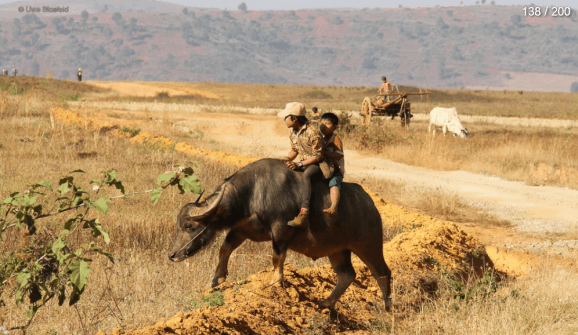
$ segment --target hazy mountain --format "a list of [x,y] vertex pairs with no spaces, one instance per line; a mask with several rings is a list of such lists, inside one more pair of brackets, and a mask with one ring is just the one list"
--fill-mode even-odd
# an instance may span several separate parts
[[[208,81],[333,85],[378,85],[383,74],[394,83],[434,87],[479,86],[501,87],[511,72],[536,72],[578,76],[578,28],[575,11],[571,17],[525,17],[521,6],[481,6],[348,10],[316,10],[247,12],[198,9],[151,1],[125,1],[107,2],[69,1],[70,6],[86,6],[85,13],[43,14],[20,13],[18,18],[3,19],[0,24],[0,66],[6,68],[16,65],[20,73],[45,75],[48,70],[58,78],[73,78],[78,66],[82,67],[85,79],[104,79]],[[60,6],[67,5],[66,1],[53,1]],[[106,14],[101,12],[105,4],[110,8]],[[45,0],[41,5],[51,5],[50,0]]]
[[[68,15],[79,15],[83,11],[87,11],[89,14],[103,12],[101,13],[128,12],[169,12],[178,13],[182,10],[183,6],[154,0],[118,0],[120,1],[104,0],[97,1],[89,0],[45,0],[39,1],[18,1],[8,4],[0,5],[0,18],[21,18],[24,14],[33,13],[39,16],[53,16],[54,14],[50,12],[43,12],[42,7],[46,6],[51,7],[68,7]],[[39,12],[26,11],[27,7],[31,7],[40,8]],[[18,12],[21,6],[25,8],[25,12]]]

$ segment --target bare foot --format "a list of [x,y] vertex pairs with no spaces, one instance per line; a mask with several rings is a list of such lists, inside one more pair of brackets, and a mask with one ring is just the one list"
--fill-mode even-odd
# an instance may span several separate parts
[[336,208],[335,207],[331,207],[329,208],[328,208],[322,211],[326,213],[327,213],[332,216],[336,216],[337,214]]

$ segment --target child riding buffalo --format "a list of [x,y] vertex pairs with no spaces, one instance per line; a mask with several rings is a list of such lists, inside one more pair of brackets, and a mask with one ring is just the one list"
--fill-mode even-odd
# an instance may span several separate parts
[[[292,128],[289,135],[291,146],[291,150],[284,159],[288,168],[303,171],[301,197],[301,209],[299,214],[292,220],[288,222],[288,226],[299,227],[308,225],[308,218],[311,193],[311,179],[315,177],[322,178],[322,173],[319,164],[323,158],[323,136],[318,129],[311,124],[305,115],[306,111],[302,103],[295,102],[287,104],[285,109],[277,114],[279,117],[283,118],[288,128]],[[298,163],[294,162],[294,158],[298,158]]]

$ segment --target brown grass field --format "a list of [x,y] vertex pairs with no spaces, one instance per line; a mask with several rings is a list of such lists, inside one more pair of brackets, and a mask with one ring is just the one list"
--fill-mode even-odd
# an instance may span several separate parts
[[[185,104],[197,103],[252,107],[282,108],[286,102],[298,100],[325,110],[358,110],[364,96],[373,95],[377,88],[355,87],[324,87],[203,83],[162,83],[168,87],[186,87],[193,92],[213,92],[219,99],[198,95],[141,97],[121,96],[108,90],[74,82],[24,77],[0,79],[0,201],[12,192],[42,180],[56,184],[60,176],[76,169],[85,170],[77,179],[83,183],[100,176],[102,171],[117,169],[128,193],[152,189],[159,174],[174,169],[177,164],[190,165],[197,161],[195,170],[209,194],[223,179],[236,171],[236,167],[219,163],[201,156],[185,155],[174,150],[151,145],[134,145],[128,141],[88,127],[66,126],[51,119],[50,107],[66,107],[71,100],[92,99],[99,101],[166,101]],[[112,241],[107,248],[114,256],[115,264],[96,257],[87,290],[75,307],[59,306],[53,301],[39,312],[29,329],[29,334],[96,334],[100,329],[109,333],[115,328],[136,329],[197,306],[207,285],[212,277],[222,236],[208,250],[177,266],[167,261],[166,256],[175,231],[175,217],[181,206],[194,199],[192,195],[183,196],[173,190],[167,191],[154,207],[148,194],[115,199],[107,216],[98,214]],[[476,134],[466,142],[440,137],[430,141],[421,124],[405,132],[396,123],[375,122],[369,130],[352,129],[345,137],[350,146],[403,163],[444,170],[460,169],[518,180],[534,185],[555,185],[578,189],[578,129],[497,129],[491,125],[478,124],[467,127]],[[440,296],[420,305],[417,309],[391,316],[378,306],[364,333],[388,334],[576,334],[578,330],[578,283],[575,270],[552,262],[518,279],[504,278],[499,290],[488,298],[457,302],[452,292],[453,283],[440,280]],[[435,105],[456,106],[462,114],[578,119],[578,94],[444,90],[414,103],[414,112],[426,113]],[[426,192],[408,197],[399,187],[388,196],[400,204],[419,209],[427,214],[452,220],[507,225],[468,208],[452,194]],[[239,281],[271,266],[270,244],[245,242],[231,257],[228,282]],[[14,304],[9,286],[1,295],[0,324],[9,329],[26,322],[26,308]],[[0,240],[0,255],[12,251],[21,244],[22,232],[10,230]],[[325,259],[314,261],[290,251],[287,262],[299,268],[328,264]],[[156,134],[174,138],[171,128],[160,122],[146,126]],[[194,144],[212,149],[223,149],[198,137]],[[322,324],[308,334],[326,334]],[[55,218],[43,223],[47,227],[58,222]],[[397,232],[386,231],[387,240],[393,238]],[[435,146],[443,140],[450,145]],[[369,188],[378,188],[369,181]],[[476,288],[473,282],[466,287]]]

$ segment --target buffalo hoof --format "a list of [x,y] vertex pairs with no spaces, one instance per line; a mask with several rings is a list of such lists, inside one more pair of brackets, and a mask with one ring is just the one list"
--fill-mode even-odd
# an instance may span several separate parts
[[227,277],[215,277],[212,282],[211,285],[211,287],[215,287],[225,282],[226,278]]
[[327,299],[325,300],[324,300],[317,304],[320,309],[333,309],[335,302],[332,302]]
[[392,303],[392,299],[390,298],[389,298],[385,300],[385,308],[387,312],[391,312]]
[[271,278],[270,282],[269,282],[268,286],[272,286],[276,284],[281,284],[282,286],[283,280],[283,276],[276,273],[274,273]]

